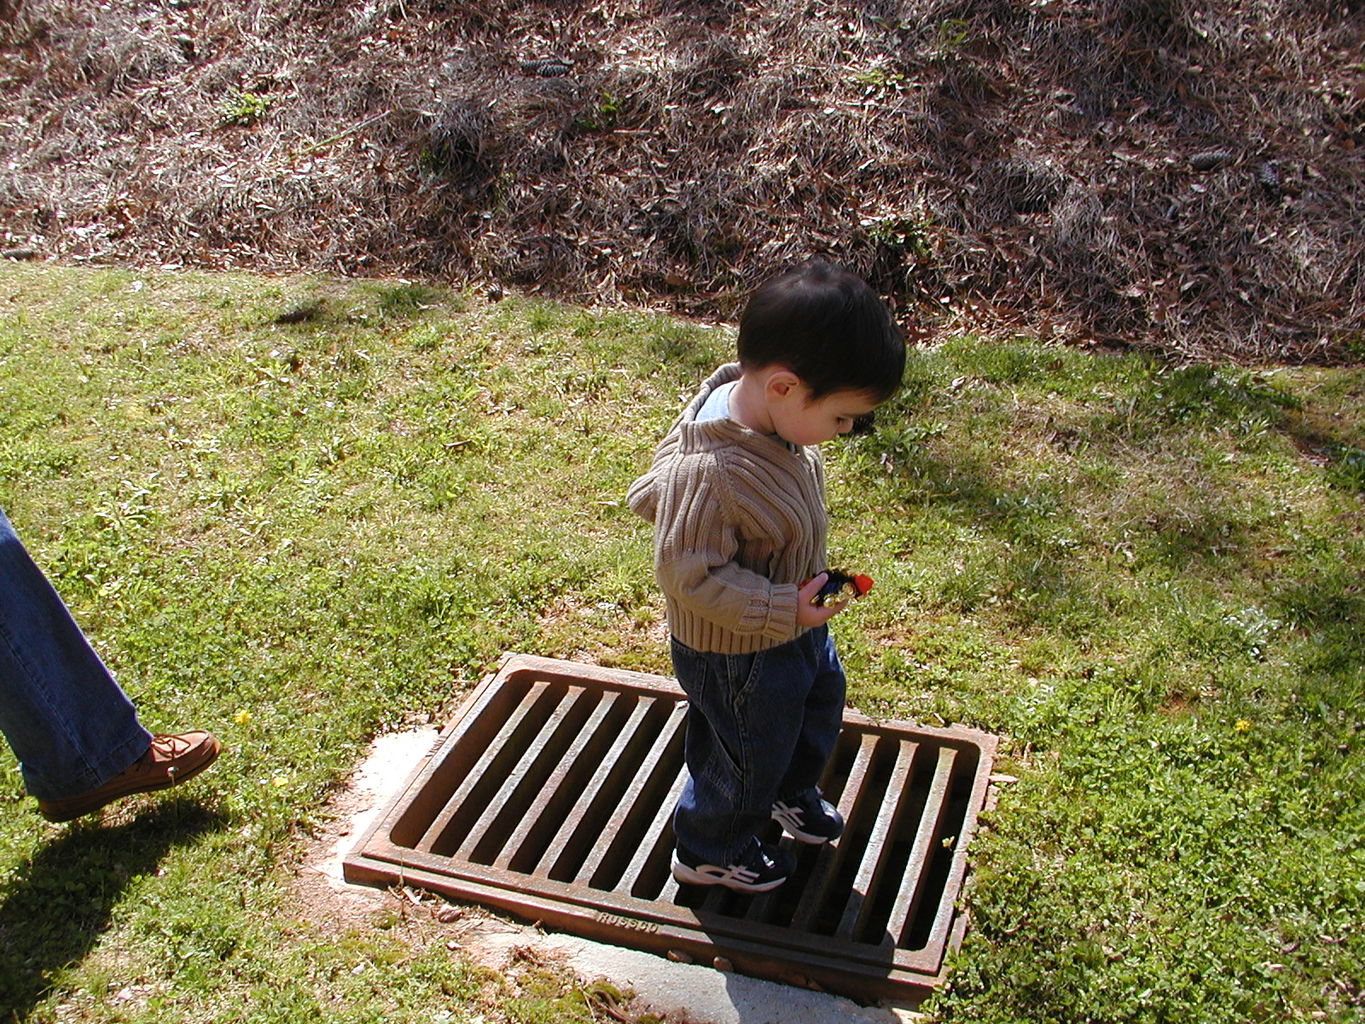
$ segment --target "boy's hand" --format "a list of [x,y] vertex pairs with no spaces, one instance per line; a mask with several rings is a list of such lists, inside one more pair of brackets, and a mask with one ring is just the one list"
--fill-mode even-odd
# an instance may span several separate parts
[[812,603],[828,578],[828,572],[821,572],[798,590],[798,604],[796,620],[799,627],[810,628],[821,625],[844,609],[848,602],[844,600],[821,606]]

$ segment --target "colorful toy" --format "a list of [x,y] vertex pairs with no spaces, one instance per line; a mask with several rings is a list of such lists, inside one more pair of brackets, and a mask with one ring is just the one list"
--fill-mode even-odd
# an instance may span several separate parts
[[873,580],[867,575],[851,575],[838,570],[826,570],[828,578],[812,600],[812,604],[824,607],[850,599],[862,597],[873,587]]

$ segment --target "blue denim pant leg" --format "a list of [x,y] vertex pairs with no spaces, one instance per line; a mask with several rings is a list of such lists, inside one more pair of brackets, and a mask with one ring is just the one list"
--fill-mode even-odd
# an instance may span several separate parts
[[150,746],[151,736],[138,722],[134,708],[91,647],[58,595],[23,547],[6,516],[0,510],[0,728],[19,761],[28,793],[42,800],[58,800],[92,790],[133,763]]
[[836,742],[842,717],[846,684],[826,628],[821,627],[783,645],[753,654],[730,656],[695,651],[673,640],[672,656],[675,673],[689,700],[685,753],[689,776],[673,817],[678,843],[707,863],[732,864],[749,841],[769,819],[774,800],[817,784]]
[[799,645],[804,664],[810,664],[812,674],[804,705],[802,723],[787,771],[774,794],[774,798],[789,798],[818,786],[840,734],[846,699],[846,677],[839,662],[832,638],[826,626],[804,634],[795,643]]

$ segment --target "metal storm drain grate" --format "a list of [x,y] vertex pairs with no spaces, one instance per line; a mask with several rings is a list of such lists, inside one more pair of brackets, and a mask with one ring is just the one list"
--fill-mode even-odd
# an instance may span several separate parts
[[966,847],[986,794],[997,738],[977,731],[880,723],[849,713],[822,788],[848,822],[839,842],[818,848],[796,845],[798,872],[783,886],[759,897],[679,884],[670,876],[671,812],[683,784],[684,694],[671,679],[511,654],[476,690],[427,757],[344,863],[348,881],[413,884],[456,899],[484,904],[570,933],[796,984],[815,985],[858,998],[919,995],[942,979],[945,952],[960,939],[965,920],[954,906],[966,872]]

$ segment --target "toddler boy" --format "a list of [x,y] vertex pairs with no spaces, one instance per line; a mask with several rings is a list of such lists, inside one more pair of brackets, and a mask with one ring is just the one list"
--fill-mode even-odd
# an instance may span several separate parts
[[904,370],[905,344],[886,307],[861,278],[823,262],[814,262],[766,282],[751,298],[740,320],[737,362],[722,366],[706,380],[657,448],[650,470],[629,487],[629,507],[654,525],[654,569],[666,603],[674,671],[689,700],[685,754],[689,777],[673,817],[677,842],[672,869],[677,880],[750,892],[765,892],[785,882],[796,862],[788,849],[759,840],[759,830],[771,816],[797,841],[814,844],[835,840],[844,828],[840,815],[820,794],[818,783],[840,731],[846,683],[825,623],[845,606],[812,603],[826,577],[824,476],[819,444],[849,432],[897,390]]

